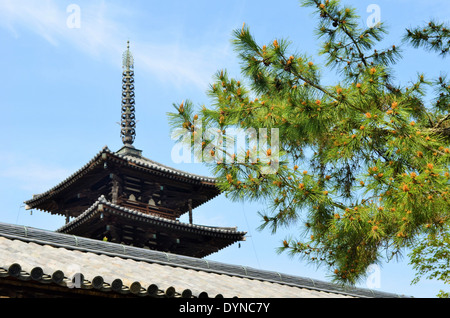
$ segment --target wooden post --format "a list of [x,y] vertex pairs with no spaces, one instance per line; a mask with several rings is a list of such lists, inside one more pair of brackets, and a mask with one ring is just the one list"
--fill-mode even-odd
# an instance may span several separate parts
[[118,204],[118,200],[120,193],[120,185],[119,178],[115,173],[111,173],[110,175],[111,183],[111,202],[114,204]]
[[188,199],[189,216],[189,223],[191,224],[193,223],[192,208],[192,199]]

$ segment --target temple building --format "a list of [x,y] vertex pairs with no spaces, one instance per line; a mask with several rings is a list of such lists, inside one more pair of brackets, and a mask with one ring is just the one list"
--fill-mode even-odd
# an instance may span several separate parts
[[[204,257],[238,241],[245,240],[245,233],[233,228],[202,226],[193,224],[193,209],[220,194],[214,178],[195,175],[165,166],[144,157],[141,150],[134,148],[135,129],[134,60],[128,45],[123,55],[121,133],[123,145],[116,153],[105,147],[91,160],[75,173],[51,189],[25,202],[27,209],[36,209],[66,217],[67,222],[57,232],[113,242],[194,257]],[[185,213],[189,213],[189,223],[183,223],[178,220]]]

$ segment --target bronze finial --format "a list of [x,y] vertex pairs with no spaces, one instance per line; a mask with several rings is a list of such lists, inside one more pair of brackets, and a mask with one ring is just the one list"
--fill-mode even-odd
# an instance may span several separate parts
[[132,146],[135,138],[135,115],[134,82],[134,60],[129,48],[129,41],[127,41],[127,50],[123,54],[123,69],[122,80],[122,104],[121,127],[121,135],[123,144],[128,146]]

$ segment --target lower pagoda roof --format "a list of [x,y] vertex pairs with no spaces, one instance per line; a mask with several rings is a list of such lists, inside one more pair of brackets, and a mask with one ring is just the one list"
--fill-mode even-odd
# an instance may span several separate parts
[[146,248],[200,258],[210,255],[238,241],[244,241],[246,232],[237,231],[236,227],[216,227],[186,223],[152,214],[148,214],[112,203],[101,196],[89,209],[56,231],[57,232],[104,240],[127,245]]

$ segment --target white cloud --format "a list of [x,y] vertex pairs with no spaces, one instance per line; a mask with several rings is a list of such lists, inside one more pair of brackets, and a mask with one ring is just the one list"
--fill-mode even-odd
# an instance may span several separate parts
[[190,50],[186,47],[180,47],[176,44],[170,43],[156,46],[150,43],[141,46],[139,51],[135,53],[136,64],[159,75],[159,80],[170,81],[178,87],[187,83],[193,84],[205,90],[212,76],[226,59],[230,57],[230,51],[228,46],[226,45],[220,47],[208,46],[195,50]]
[[0,178],[3,179],[3,184],[13,187],[17,187],[23,190],[30,191],[34,193],[43,192],[59,183],[69,176],[73,172],[61,167],[56,167],[50,163],[49,165],[42,163],[36,162],[35,157],[29,160],[23,159],[23,156],[19,156],[11,153],[1,153],[0,158],[1,167],[0,174]]
[[[213,74],[231,55],[231,51],[228,40],[221,39],[218,43],[204,43],[194,46],[183,44],[179,41],[180,36],[161,37],[165,32],[173,34],[174,30],[170,25],[161,25],[161,30],[138,30],[132,29],[122,21],[127,21],[136,14],[129,7],[121,6],[116,3],[101,1],[78,1],[76,5],[80,8],[80,21],[79,28],[70,27],[73,12],[67,9],[70,3],[63,3],[52,0],[35,1],[31,0],[2,0],[0,4],[0,26],[8,30],[19,40],[23,31],[31,32],[41,37],[53,46],[68,45],[93,58],[97,58],[118,65],[127,39],[131,40],[133,53],[140,72],[148,72],[159,80],[168,81],[177,86],[186,85],[193,85],[205,89]],[[154,31],[155,37],[147,36]],[[142,17],[142,12],[136,15]]]
[[53,5],[51,1],[43,1],[39,2],[15,0],[5,0],[0,3],[0,22],[2,26],[7,28],[14,33],[17,38],[19,34],[18,28],[23,27],[32,31],[38,34],[54,45],[57,44],[53,35],[59,24],[64,21],[62,16],[58,15],[58,9]]

